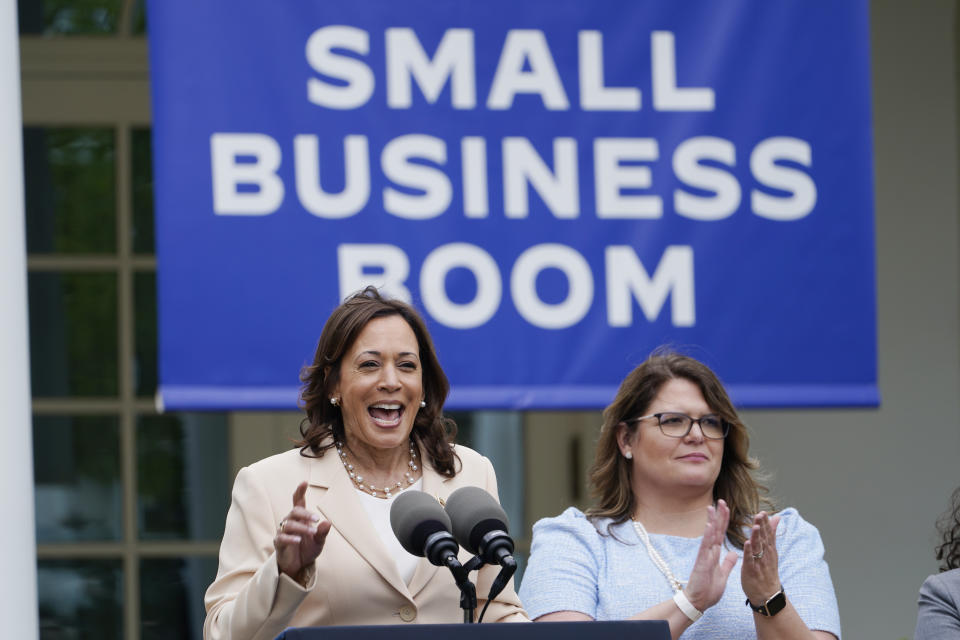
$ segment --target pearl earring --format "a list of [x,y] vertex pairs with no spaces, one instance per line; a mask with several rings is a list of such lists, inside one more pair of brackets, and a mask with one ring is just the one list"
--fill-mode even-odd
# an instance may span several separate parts
[[426,400],[421,400],[420,405],[421,408],[425,408],[427,405],[428,404],[424,401]]
[[335,406],[335,407],[339,405],[339,399],[335,397],[331,397],[329,401],[331,405]]
[[629,451],[629,450],[624,453],[624,457],[629,460],[633,458],[633,456],[632,451]]

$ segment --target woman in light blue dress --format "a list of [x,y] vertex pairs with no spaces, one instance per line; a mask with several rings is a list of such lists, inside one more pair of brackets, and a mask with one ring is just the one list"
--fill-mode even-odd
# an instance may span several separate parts
[[590,478],[596,504],[584,514],[575,508],[535,524],[530,558],[519,595],[530,617],[540,621],[650,619],[667,619],[673,638],[834,640],[841,638],[837,604],[819,532],[792,508],[775,513],[754,476],[758,464],[748,456],[749,437],[720,381],[708,367],[687,356],[659,351],[625,378],[613,403],[607,407]]

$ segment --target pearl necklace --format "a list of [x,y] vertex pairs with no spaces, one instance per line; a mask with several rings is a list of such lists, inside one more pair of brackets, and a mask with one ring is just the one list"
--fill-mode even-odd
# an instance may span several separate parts
[[[375,497],[390,499],[394,491],[398,493],[405,488],[402,481],[398,481],[393,485],[387,485],[381,488],[376,487],[368,482],[364,484],[364,478],[349,460],[341,442],[335,440],[335,445],[341,460],[349,476],[360,490],[366,492]],[[412,439],[409,444],[409,453],[408,470],[403,473],[408,486],[413,484],[416,480],[413,475],[418,469],[416,462],[417,455]]]
[[639,520],[634,519],[632,522],[637,535],[644,544],[651,560],[654,564],[666,578],[671,585],[675,592],[680,592],[687,581],[682,581],[676,578],[672,571],[663,558],[653,546],[649,538],[649,534]]

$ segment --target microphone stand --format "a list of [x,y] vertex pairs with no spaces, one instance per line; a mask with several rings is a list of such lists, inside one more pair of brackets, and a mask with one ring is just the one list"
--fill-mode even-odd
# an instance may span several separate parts
[[[517,569],[516,563],[511,554],[499,554],[504,561],[502,565],[499,573],[492,583],[490,591],[487,597],[487,601],[478,621],[476,622],[481,622],[487,606],[496,596],[500,594]],[[465,565],[459,568],[466,574],[474,570],[481,568],[487,564],[479,555],[472,557]],[[473,600],[473,606],[476,607],[476,599],[475,586],[468,581],[467,583],[473,592],[472,596]],[[461,607],[463,607],[463,593],[461,599]],[[467,622],[466,615],[467,615],[465,610],[465,622]],[[472,611],[471,613],[470,622],[472,622]]]
[[444,563],[450,570],[461,593],[460,602],[460,607],[463,611],[464,623],[474,623],[474,616],[477,604],[476,589],[474,584],[468,579],[468,575],[475,567],[471,567],[477,558],[471,559],[466,566],[461,565],[455,556],[450,555],[444,559]]
[[423,555],[433,564],[439,566],[445,566],[450,570],[461,593],[460,606],[464,611],[464,623],[473,623],[474,614],[477,606],[476,590],[475,585],[469,580],[468,573],[475,567],[473,559],[467,563],[467,568],[460,564],[456,554],[459,546],[447,529],[434,532],[426,538]]

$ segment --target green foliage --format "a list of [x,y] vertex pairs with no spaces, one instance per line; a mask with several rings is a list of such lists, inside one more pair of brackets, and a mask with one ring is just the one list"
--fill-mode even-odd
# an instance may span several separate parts
[[152,272],[147,273],[136,273],[134,277],[135,331],[135,356],[136,360],[135,385],[137,396],[152,396],[156,392],[158,373],[157,366],[157,339],[156,275]]
[[134,129],[131,134],[132,188],[133,222],[133,243],[134,251],[139,254],[154,254],[154,213],[152,161],[152,148],[151,133],[149,129]]
[[184,494],[184,440],[185,436],[183,424],[175,415],[160,416],[144,416],[139,421],[137,432],[138,509],[142,528],[141,535],[147,538],[188,538]]
[[57,273],[31,272],[29,276],[31,378],[34,395],[39,397],[74,396],[113,396],[118,393],[117,278],[114,273]]
[[54,250],[59,253],[114,252],[116,245],[115,144],[113,131],[101,129],[50,129],[46,131],[49,165],[53,187],[55,225],[54,234]]
[[63,274],[62,279],[68,343],[70,388],[73,394],[85,396],[115,395],[118,391],[117,290],[116,276],[112,274]]
[[57,34],[108,34],[117,33],[121,7],[121,0],[43,0],[44,26],[44,33],[48,35]]

